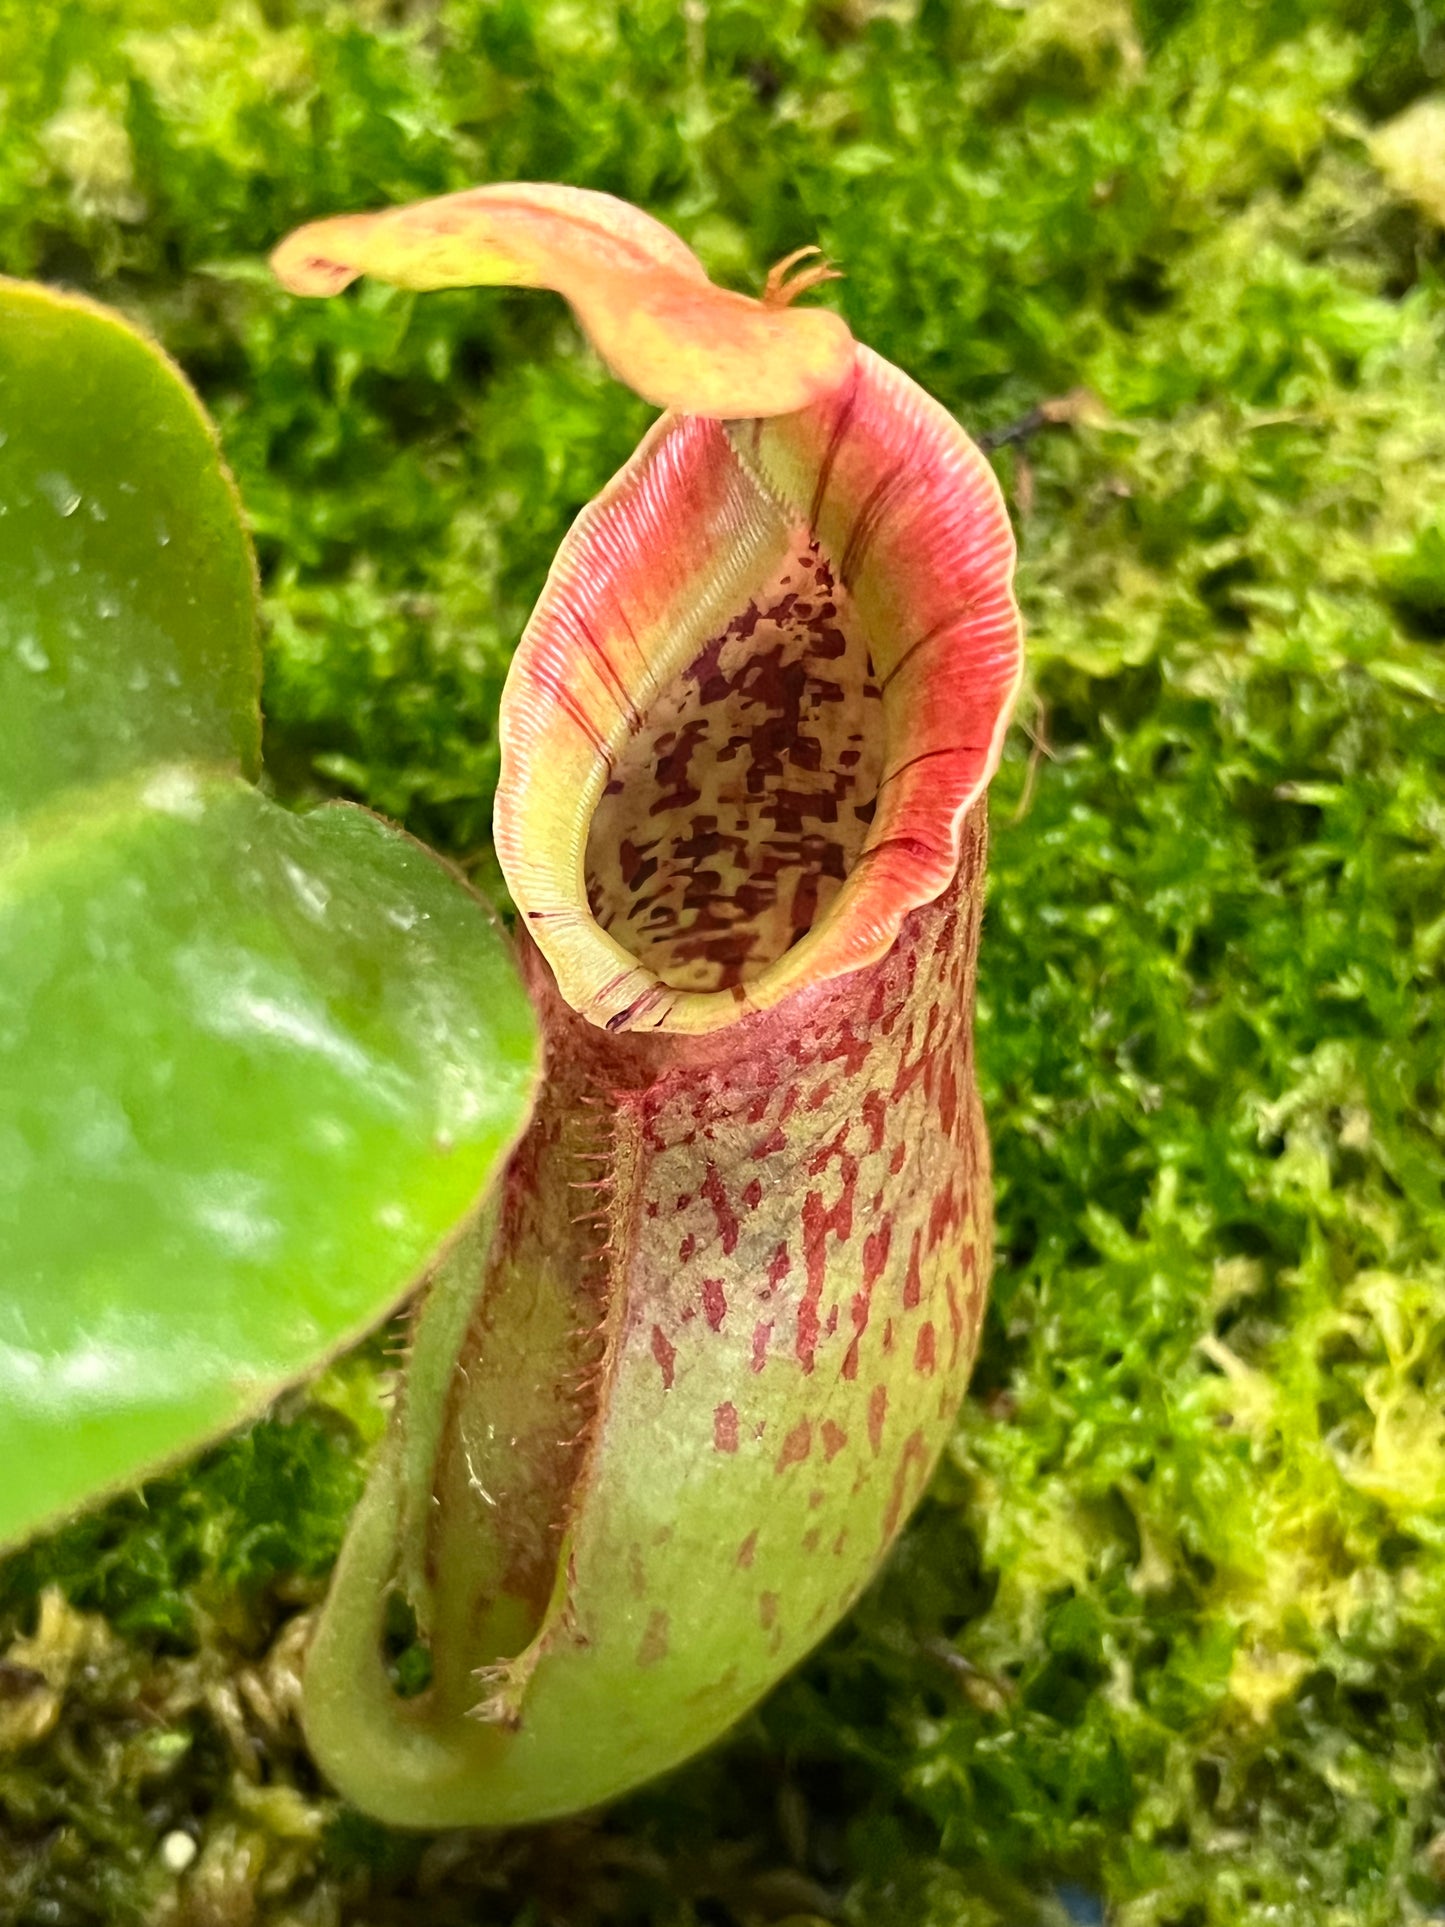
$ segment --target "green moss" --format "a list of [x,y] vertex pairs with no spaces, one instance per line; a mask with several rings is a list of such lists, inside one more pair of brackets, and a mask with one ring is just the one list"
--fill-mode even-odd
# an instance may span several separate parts
[[[0,1681],[0,1916],[21,1921],[403,1921],[555,1922],[742,1923],[836,1914],[869,1927],[999,1927],[1060,1921],[1059,1884],[1102,1897],[1116,1927],[1396,1927],[1441,1906],[1445,1662],[1444,677],[1445,303],[1438,232],[1372,169],[1366,135],[1445,70],[1445,11],[1432,0],[1031,0],[733,0],[364,4],[36,0],[1,21],[0,265],[84,286],[148,319],[203,387],[238,471],[266,567],[270,767],[288,793],[340,786],[483,863],[504,663],[565,524],[631,449],[647,412],[604,378],[554,303],[507,293],[286,302],[259,261],[297,219],[497,177],[568,178],[628,195],[662,213],[738,286],[791,247],[818,238],[850,275],[834,292],[858,332],[990,434],[1080,387],[1096,400],[997,455],[1018,516],[1034,679],[997,788],[980,1040],[998,1160],[1000,1259],[987,1345],[951,1460],[887,1572],[849,1625],[721,1751],[593,1824],[510,1840],[408,1841],[334,1809],[288,1722],[298,1608],[316,1597],[356,1490],[378,1352],[203,1463],[13,1559],[0,1578],[2,1632],[23,1637]],[[157,1854],[176,1827],[202,1844],[180,1885]]]

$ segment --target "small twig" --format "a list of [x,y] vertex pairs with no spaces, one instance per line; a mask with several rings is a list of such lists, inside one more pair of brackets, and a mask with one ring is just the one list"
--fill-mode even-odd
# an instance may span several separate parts
[[1041,762],[1044,758],[1055,759],[1047,734],[1047,708],[1041,697],[1035,696],[1035,717],[1032,725],[1021,720],[1020,724],[1031,744],[1024,782],[1017,805],[1009,820],[1011,825],[1019,823],[1030,808]]
[[1045,400],[1013,422],[983,433],[974,439],[986,453],[1004,446],[1022,443],[1044,428],[1054,426],[1076,426],[1084,422],[1101,423],[1108,417],[1097,397],[1085,388],[1077,388],[1062,397]]

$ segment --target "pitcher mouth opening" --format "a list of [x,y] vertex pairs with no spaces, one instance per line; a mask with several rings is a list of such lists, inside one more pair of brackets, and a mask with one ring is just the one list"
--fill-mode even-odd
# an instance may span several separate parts
[[564,998],[591,1022],[609,1030],[710,1032],[886,954],[907,912],[939,895],[956,870],[960,824],[995,768],[1020,668],[1019,623],[1011,592],[1012,538],[992,471],[949,416],[897,371],[860,348],[855,378],[836,397],[792,416],[736,423],[667,416],[567,538],[516,658],[504,698],[495,842],[512,892]]
[[873,820],[884,758],[884,722],[879,684],[864,627],[816,541],[800,526],[791,531],[788,557],[770,579],[658,694],[626,743],[592,816],[585,861],[588,906],[595,921],[670,991],[699,994],[748,988],[821,921],[856,863]]

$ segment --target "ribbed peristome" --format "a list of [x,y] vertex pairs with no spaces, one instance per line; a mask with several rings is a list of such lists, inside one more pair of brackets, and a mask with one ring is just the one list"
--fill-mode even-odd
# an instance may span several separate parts
[[[800,989],[861,967],[887,953],[908,911],[939,896],[957,867],[960,824],[994,772],[1021,670],[1020,625],[1011,587],[1014,541],[992,469],[949,414],[897,369],[860,345],[850,378],[827,399],[785,416],[724,423],[687,416],[666,416],[566,538],[515,658],[502,707],[502,769],[495,823],[497,849],[512,893],[567,1002],[598,1026],[695,1034],[719,1029]],[[855,757],[856,783],[834,782],[835,795],[773,798],[776,847],[758,848],[758,743],[766,738],[772,758],[816,776],[819,763]],[[633,872],[658,863],[673,873],[671,895],[640,916],[619,890],[615,848],[631,848]],[[813,917],[788,923],[772,901],[748,923],[747,904],[806,873],[813,835]],[[769,639],[768,667],[793,670],[790,688],[758,671],[749,687],[748,650],[761,622]],[[699,925],[718,924],[731,903],[738,941],[708,948]],[[693,763],[735,764],[737,781],[698,779]],[[812,715],[779,717],[778,703],[796,705],[799,675]],[[680,732],[687,731],[688,781],[675,784]],[[700,882],[677,877],[694,851]]]

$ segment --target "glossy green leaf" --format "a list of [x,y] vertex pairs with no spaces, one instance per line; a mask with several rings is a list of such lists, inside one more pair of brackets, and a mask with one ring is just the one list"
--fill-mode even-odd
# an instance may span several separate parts
[[183,379],[160,352],[109,311],[26,284],[0,281],[0,818],[33,806],[71,783],[104,780],[157,761],[196,758],[255,772],[259,761],[259,660],[255,646],[255,570],[233,485],[220,460],[213,430]]
[[1,1540],[237,1421],[385,1311],[474,1204],[524,1116],[535,1072],[532,1021],[503,936],[483,905],[417,843],[348,805],[293,817],[238,780],[171,765],[58,805],[10,832],[0,855],[0,1461],[24,1473],[0,1483]]
[[527,1109],[534,1065],[531,1020],[501,935],[481,904],[419,846],[364,812],[338,807],[294,818],[242,782],[260,763],[254,566],[237,499],[203,412],[166,358],[110,312],[27,285],[0,283],[0,827],[0,954],[0,1461],[19,1470],[0,1493],[0,1539],[10,1538],[232,1425],[386,1312],[473,1206]]

